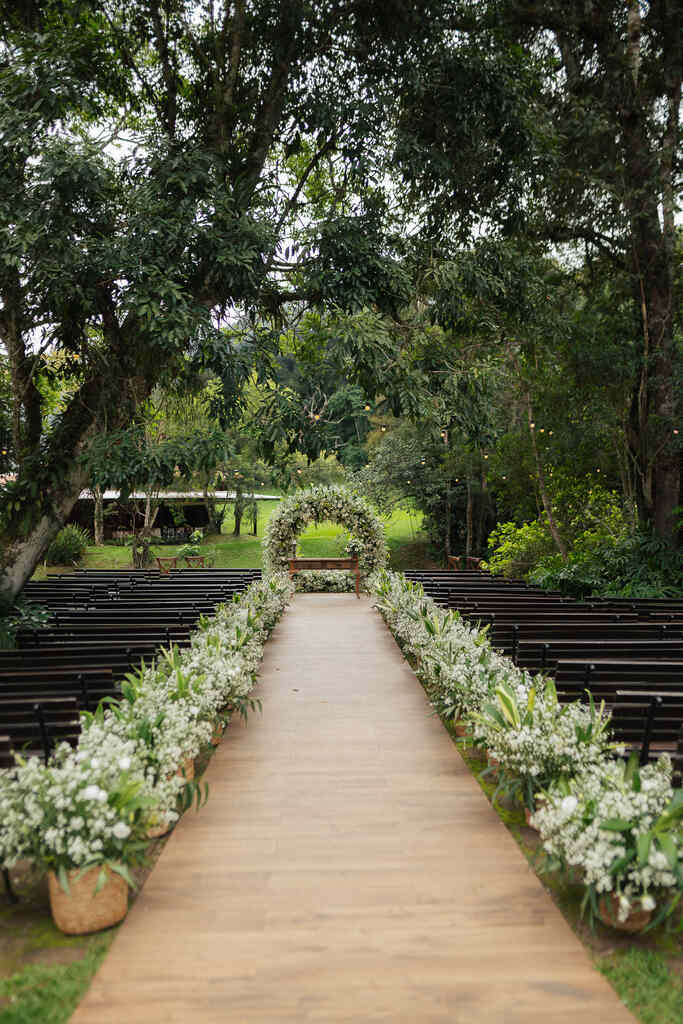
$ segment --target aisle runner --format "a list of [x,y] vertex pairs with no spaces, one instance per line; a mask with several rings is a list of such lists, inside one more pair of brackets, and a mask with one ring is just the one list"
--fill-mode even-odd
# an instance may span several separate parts
[[286,1021],[527,1024],[531,1022],[625,1024],[633,1019],[598,973],[470,775],[380,618],[354,595],[300,595],[267,646],[259,690],[264,712],[245,728],[232,725],[209,767],[210,798],[206,808],[183,817],[71,1024],[221,1024]]

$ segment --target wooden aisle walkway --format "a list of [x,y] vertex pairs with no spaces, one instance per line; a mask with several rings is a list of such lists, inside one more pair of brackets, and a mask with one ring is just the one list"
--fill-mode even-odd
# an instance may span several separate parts
[[423,692],[378,615],[353,595],[300,595],[267,645],[259,689],[264,713],[245,728],[232,725],[209,767],[210,798],[199,814],[188,813],[174,833],[71,1024],[241,1024],[245,1022],[449,1022],[453,1024],[577,1024],[623,1024],[634,1021],[591,962],[480,791],[439,721],[431,716]]

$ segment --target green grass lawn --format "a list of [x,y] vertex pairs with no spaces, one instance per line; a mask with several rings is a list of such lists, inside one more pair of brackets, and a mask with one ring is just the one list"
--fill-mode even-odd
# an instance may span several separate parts
[[[250,568],[262,566],[261,542],[268,519],[279,503],[275,501],[260,501],[258,505],[259,513],[257,536],[252,535],[251,523],[243,519],[240,537],[233,537],[234,521],[232,514],[228,514],[221,534],[206,536],[200,550],[215,568]],[[390,566],[398,570],[423,567],[428,563],[427,538],[421,531],[422,516],[420,512],[397,509],[386,522],[385,527]],[[341,554],[342,544],[340,537],[342,529],[337,523],[325,522],[317,526],[312,525],[299,537],[298,552],[302,557],[334,557]],[[83,568],[123,569],[131,566],[130,548],[108,543],[103,547],[90,546],[82,563]],[[177,553],[182,545],[153,545],[152,555],[171,556]],[[36,571],[34,579],[44,578],[46,571],[43,566]],[[60,567],[50,567],[50,572],[65,571]]]

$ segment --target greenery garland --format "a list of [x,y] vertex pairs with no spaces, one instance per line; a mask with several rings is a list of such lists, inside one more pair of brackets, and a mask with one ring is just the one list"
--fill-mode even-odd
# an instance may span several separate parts
[[264,569],[266,573],[279,572],[287,569],[289,559],[294,551],[297,538],[311,522],[316,524],[328,520],[338,523],[349,531],[351,539],[347,547],[347,554],[358,555],[361,574],[366,575],[384,567],[387,556],[383,522],[373,511],[365,500],[342,487],[334,486],[319,486],[299,491],[283,499],[268,522],[263,541]]

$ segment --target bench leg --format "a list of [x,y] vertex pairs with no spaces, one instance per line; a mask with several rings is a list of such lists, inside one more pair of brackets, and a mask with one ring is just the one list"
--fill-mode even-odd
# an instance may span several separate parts
[[359,593],[360,585],[360,575],[358,571],[355,575],[355,585],[356,595],[359,600],[360,597],[360,591]]

